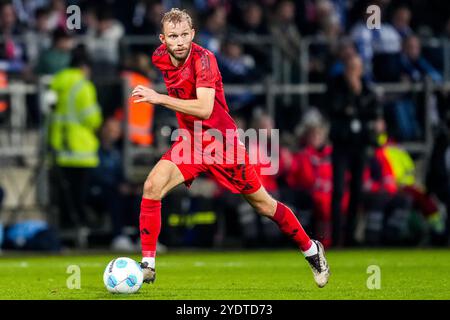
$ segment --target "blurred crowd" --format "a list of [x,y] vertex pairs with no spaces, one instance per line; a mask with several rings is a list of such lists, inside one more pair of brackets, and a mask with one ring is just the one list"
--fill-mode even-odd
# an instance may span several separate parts
[[[305,72],[309,83],[327,83],[327,94],[311,97],[310,104],[299,113],[299,99],[277,99],[276,118],[271,118],[265,109],[265,99],[249,91],[226,96],[232,113],[241,128],[281,129],[282,145],[279,154],[280,170],[276,176],[261,176],[267,189],[297,209],[300,220],[314,236],[327,246],[356,245],[447,244],[450,230],[448,213],[450,209],[449,112],[450,96],[448,90],[435,90],[430,96],[420,92],[402,92],[380,96],[372,89],[375,83],[428,83],[439,85],[445,83],[445,41],[450,41],[450,2],[434,0],[375,1],[339,0],[262,0],[258,1],[218,0],[167,1],[133,0],[126,1],[0,0],[0,88],[17,79],[33,83],[42,75],[54,76],[50,86],[60,98],[53,112],[50,142],[55,158],[52,176],[61,215],[61,228],[100,224],[97,215],[106,211],[110,219],[114,246],[119,249],[135,248],[123,227],[137,223],[141,190],[140,183],[128,181],[124,171],[124,139],[142,147],[161,146],[162,123],[174,124],[174,116],[158,107],[148,106],[124,114],[124,100],[120,80],[126,80],[130,86],[141,84],[149,86],[162,82],[162,77],[150,64],[150,55],[159,44],[160,22],[163,13],[172,7],[186,8],[193,18],[197,43],[216,53],[224,84],[262,83],[284,67],[273,64],[274,46],[290,69]],[[257,216],[246,203],[231,198],[216,185],[210,197],[219,201],[197,201],[200,196],[178,199],[179,207],[171,202],[171,211],[200,212],[217,212],[215,219],[202,215],[187,221],[167,214],[166,228],[191,227],[204,219],[214,225],[210,243],[218,240],[217,227],[224,224],[250,246],[284,241],[274,226]],[[401,145],[402,141],[424,143],[426,136],[425,118],[429,119],[432,130],[432,145],[426,145],[426,155],[409,154]],[[83,116],[72,125],[73,139],[62,129],[63,113],[73,107]],[[368,29],[366,8],[371,4],[379,5],[382,23],[379,29]],[[81,9],[80,29],[68,30],[66,8],[74,3]],[[162,237],[168,244],[195,243],[193,232],[175,239],[174,234],[163,230]],[[77,84],[80,94],[73,106],[67,106],[67,97]],[[305,67],[300,60],[304,53],[303,39],[313,39],[308,47],[308,62]],[[64,152],[67,144],[71,145],[73,153],[84,154],[83,160],[68,157]],[[0,95],[0,122],[7,111],[7,99]],[[301,77],[297,72],[292,72],[287,82],[299,84]],[[416,170],[416,159],[428,160],[422,171]],[[90,142],[82,144],[70,143],[82,135]],[[143,41],[128,41],[134,36],[147,36]],[[36,99],[26,99],[30,106],[38,104]],[[124,124],[128,120],[127,130],[136,130],[125,135]],[[440,39],[439,45],[429,39]]]
[[[269,71],[270,46],[261,46],[268,41],[281,48],[284,55],[295,63],[299,63],[300,39],[311,36],[324,41],[312,45],[309,69],[312,80],[322,81],[340,70],[339,61],[351,52],[347,45],[339,46],[343,37],[348,37],[363,60],[365,77],[378,81],[398,81],[406,78],[417,82],[427,74],[435,81],[442,81],[443,61],[442,51],[431,48],[422,51],[421,37],[450,38],[449,5],[444,1],[401,1],[379,0],[371,1],[339,0],[263,0],[259,1],[207,0],[184,1],[180,0],[155,1],[147,0],[116,1],[112,0],[92,1],[74,0],[1,0],[0,34],[3,40],[0,49],[1,69],[10,74],[26,77],[35,74],[52,74],[68,64],[67,53],[81,35],[95,64],[105,64],[119,69],[125,60],[118,44],[124,36],[140,35],[157,36],[160,30],[160,18],[165,11],[172,7],[186,8],[193,18],[197,32],[196,41],[216,54],[221,62],[224,81],[239,83],[258,80]],[[80,7],[80,26],[71,34],[75,41],[61,41],[64,36],[61,31],[67,28],[67,20],[74,12],[66,10],[72,3]],[[369,14],[365,11],[370,3],[380,6],[380,29],[369,29],[366,24]],[[133,49],[150,54],[156,43],[150,45],[138,44]],[[254,35],[256,40],[244,42],[237,40],[243,36],[251,40]]]
[[[119,78],[120,72],[137,59],[141,60],[140,71],[158,83],[162,81],[162,76],[151,67],[149,57],[159,43],[160,18],[165,11],[172,7],[186,8],[195,21],[196,41],[216,54],[225,84],[260,83],[269,77],[289,70],[283,81],[293,83],[303,81],[325,83],[329,78],[342,74],[344,61],[354,55],[360,56],[364,67],[363,74],[365,80],[373,83],[388,82],[415,83],[428,79],[437,84],[443,83],[445,77],[449,77],[445,61],[445,41],[450,41],[450,6],[446,1],[380,0],[371,1],[337,0],[310,0],[294,1],[284,0],[238,1],[229,0],[163,1],[125,1],[104,0],[100,1],[32,0],[1,0],[0,5],[0,87],[16,79],[34,82],[40,75],[52,75],[69,66],[71,51],[82,44],[91,58],[92,78],[97,87],[103,113],[109,116],[118,109],[116,91],[104,83]],[[425,95],[409,93],[399,93],[386,102],[388,130],[399,141],[412,141],[424,139],[423,109]],[[250,91],[228,96],[232,111],[244,112],[249,121],[254,105],[264,103],[263,99]],[[436,94],[430,116],[436,125],[439,118],[448,118],[445,106],[448,101],[448,94]],[[380,7],[380,29],[367,28],[367,6],[374,3]],[[73,3],[80,8],[79,29],[67,30],[68,18],[73,23],[72,11],[65,11]],[[307,65],[301,65],[300,59],[308,52]],[[313,39],[308,47],[302,47],[303,39]],[[273,47],[281,54],[282,59],[276,60]],[[314,98],[310,101],[315,105],[319,104]],[[135,36],[149,36],[137,40]]]

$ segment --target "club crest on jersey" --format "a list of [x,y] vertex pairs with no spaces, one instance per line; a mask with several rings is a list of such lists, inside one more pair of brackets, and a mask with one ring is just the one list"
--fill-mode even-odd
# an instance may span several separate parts
[[187,67],[183,69],[180,75],[183,80],[186,80],[190,78],[191,73],[191,69],[188,67]]

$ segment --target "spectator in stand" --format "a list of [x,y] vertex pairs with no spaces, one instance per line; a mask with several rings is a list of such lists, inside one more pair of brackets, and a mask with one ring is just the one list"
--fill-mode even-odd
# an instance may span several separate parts
[[[286,176],[289,187],[295,189],[298,195],[302,193],[302,199],[306,196],[312,204],[312,208],[314,231],[315,237],[320,240],[325,247],[331,246],[332,242],[332,212],[331,208],[332,201],[333,171],[331,158],[332,154],[332,147],[328,140],[328,126],[320,113],[316,109],[312,109],[305,114],[300,126],[299,133],[303,145],[302,149],[293,155],[292,164]],[[346,191],[341,206],[341,211],[345,214],[348,201],[348,194]]]
[[0,70],[4,71],[10,74],[14,74],[21,73],[26,68],[25,53],[25,45],[13,37],[20,36],[23,32],[23,31],[17,20],[16,13],[13,6],[10,2],[0,2],[0,36],[3,40],[0,44]]
[[[266,113],[258,109],[256,109],[253,116],[252,128],[255,129],[257,134],[267,134],[267,144],[262,145],[261,141],[253,141],[253,144],[249,144],[249,149],[250,158],[257,160],[256,169],[260,177],[262,183],[270,194],[278,195],[279,187],[278,178],[285,177],[292,162],[292,156],[290,151],[286,148],[282,146],[275,148],[276,153],[271,154],[273,143],[279,143],[279,141],[272,141],[272,134],[274,134],[274,120]],[[268,174],[268,170],[272,168],[277,169],[275,174]],[[256,153],[258,157],[254,157]]]
[[204,27],[200,31],[198,35],[198,40],[200,45],[211,51],[215,54],[219,53],[225,37],[227,32],[227,12],[225,7],[220,6],[215,8],[207,15]]
[[145,4],[145,14],[141,20],[143,21],[136,22],[132,31],[133,34],[144,35],[159,35],[161,27],[160,28],[161,19],[165,9],[161,2],[151,2]]
[[[253,83],[261,79],[262,74],[255,64],[255,62],[252,56],[244,54],[242,46],[231,39],[225,42],[222,50],[222,54],[217,55],[222,77],[225,83],[235,83],[239,84],[246,83]],[[231,94],[227,95],[228,100],[233,107],[234,111],[248,107],[250,107],[256,100],[256,96],[249,91],[245,91],[236,95]]]
[[342,29],[337,15],[331,15],[322,21],[321,28],[319,31],[319,36],[323,37],[328,43],[332,44],[338,40],[341,35],[343,30]]
[[50,30],[55,30],[58,28],[66,28],[67,14],[66,10],[67,10],[68,5],[65,0],[51,0],[49,8],[50,8],[50,14],[48,22],[50,27]]
[[[250,2],[244,9],[238,31],[240,33],[250,37],[265,37],[269,36],[269,31],[267,27],[267,23],[264,18],[264,13],[262,7],[256,2]],[[254,57],[256,64],[265,71],[269,71],[271,67],[270,63],[266,63],[269,61],[269,46],[265,45],[258,45],[258,41],[254,43],[244,44],[244,51]]]
[[392,20],[392,24],[393,26],[400,35],[402,39],[404,39],[409,36],[413,34],[413,30],[411,29],[410,24],[412,16],[411,10],[406,6],[399,6],[399,7],[395,9],[393,15]]
[[74,46],[74,43],[72,35],[63,29],[58,29],[53,32],[52,41],[53,43],[51,47],[40,54],[39,59],[37,63],[35,68],[35,72],[39,75],[52,75],[68,67],[70,63],[71,57],[71,52]]
[[332,1],[328,0],[318,0],[315,4],[314,12],[315,12],[314,18],[315,18],[313,30],[314,34],[326,33],[325,30],[330,28],[331,24],[335,30],[342,30],[341,23],[338,15],[335,10],[335,6],[333,5]]
[[335,13],[338,18],[341,30],[346,30],[348,16],[347,18],[349,8],[349,4],[347,0],[331,0],[333,4],[334,10]]
[[232,39],[228,39],[224,44],[218,59],[221,67],[221,74],[225,83],[251,83],[261,79],[261,72],[256,67],[255,61],[253,57],[244,53],[242,45]]
[[[421,104],[416,101],[421,101],[425,97],[412,93],[407,93],[398,98],[393,104],[391,108],[391,127],[395,129],[393,135],[400,141],[414,141],[419,139],[423,136],[423,131],[419,119],[421,118],[419,115],[421,111],[417,106]],[[427,77],[438,83],[442,82],[442,76],[434,68],[421,54],[421,46],[419,38],[413,34],[404,39],[403,44],[403,48],[397,68],[397,80],[401,80],[405,82],[419,82],[424,81]]]
[[47,8],[43,7],[36,10],[36,15],[35,22],[32,28],[29,28],[25,34],[27,46],[27,55],[29,62],[31,66],[35,66],[40,54],[45,50],[49,49],[52,43],[51,32],[50,26],[48,22],[49,16],[49,12]]
[[403,48],[402,53],[400,59],[400,71],[401,79],[403,80],[415,82],[422,81],[428,76],[435,82],[439,83],[442,82],[442,75],[422,56],[421,51],[421,43],[418,37],[414,35],[410,35],[405,38],[403,44]]
[[[333,152],[332,156],[333,166],[333,193],[332,206],[333,228],[333,244],[338,246],[344,243],[348,245],[354,244],[355,218],[361,202],[362,179],[363,171],[366,161],[367,148],[375,138],[373,130],[375,122],[381,118],[381,110],[376,97],[370,88],[367,82],[363,80],[363,62],[359,56],[354,56],[345,61],[345,70],[344,74],[330,80],[328,84],[327,105],[323,107],[328,113],[331,124],[330,137],[333,144]],[[351,174],[350,189],[350,198],[348,214],[348,220],[342,225],[341,218],[341,205],[345,188],[345,174],[348,168]],[[341,228],[344,228],[344,237],[342,237]]]
[[93,4],[86,1],[80,4],[80,9],[83,13],[81,16],[81,28],[77,30],[75,30],[76,33],[80,35],[93,35],[95,34],[97,29],[98,29],[98,21],[96,13],[96,5]]
[[349,39],[343,39],[339,44],[335,53],[336,58],[330,67],[328,75],[331,78],[339,76],[343,74],[345,70],[345,62],[352,57],[357,56],[357,52],[354,43]]
[[94,74],[102,74],[102,76],[113,75],[119,63],[119,43],[124,34],[124,29],[120,22],[115,19],[112,10],[105,6],[97,7],[96,15],[97,21],[96,30],[90,30],[86,37],[88,37],[87,46],[89,53],[93,58],[93,68]]
[[14,6],[15,11],[18,19],[22,25],[26,25],[27,27],[31,27],[36,24],[36,20],[38,15],[38,12],[49,5],[50,1],[48,0],[13,0],[11,1]]
[[363,60],[364,70],[366,74],[371,76],[373,71],[373,64],[372,64],[374,56],[378,54],[386,54],[390,55],[397,54],[401,51],[401,36],[391,24],[387,23],[381,23],[380,28],[370,29],[367,26],[367,21],[368,17],[366,11],[366,7],[362,7],[361,18],[353,27],[350,31],[351,38],[352,38],[356,45],[358,52]]
[[264,18],[264,12],[262,6],[257,2],[250,2],[244,7],[242,15],[240,22],[239,28],[241,32],[247,35],[252,35],[261,36],[268,35],[269,31],[267,27],[267,24]]
[[[444,235],[445,227],[444,216],[441,212],[439,204],[434,197],[415,181],[416,172],[414,162],[410,155],[386,135],[384,122],[380,122],[375,131],[379,132],[378,144],[374,150],[374,154],[369,160],[365,173],[364,192],[364,205],[366,213],[366,241],[370,244],[389,244],[393,241],[406,240],[416,243],[421,239],[403,239],[408,233],[407,221],[410,217],[410,211],[416,210],[422,214],[429,234],[429,239],[432,244],[443,244],[447,242]],[[406,233],[401,236],[395,233]]]
[[339,43],[338,41],[341,35],[342,31],[339,19],[336,13],[334,12],[332,3],[328,0],[324,0],[319,3],[325,8],[319,11],[321,14],[318,18],[318,23],[317,38],[321,40],[320,42],[311,44],[309,48],[310,52],[309,65],[309,80],[312,82],[322,82],[326,81],[327,76],[326,72],[327,66],[335,46]]
[[96,88],[89,79],[91,73],[90,60],[83,47],[79,46],[74,50],[69,67],[58,72],[52,79],[51,88],[57,95],[57,104],[52,112],[49,131],[49,141],[53,157],[54,170],[57,178],[55,190],[58,194],[59,210],[62,222],[68,223],[71,227],[75,225],[81,229],[89,223],[86,208],[87,193],[89,184],[89,177],[93,168],[97,167],[99,163],[98,153],[99,143],[96,132],[101,125],[103,117],[97,99]]
[[336,20],[340,30],[346,30],[348,4],[346,0],[305,0],[300,2],[297,8],[297,15],[300,17],[299,26],[305,35],[315,35],[319,30],[323,28],[324,23],[332,17]]
[[375,151],[378,163],[387,165],[392,173],[392,180],[401,195],[408,198],[411,202],[414,208],[422,214],[426,221],[431,232],[431,239],[435,244],[442,243],[445,228],[445,224],[443,215],[440,211],[439,205],[435,198],[422,186],[416,182],[416,169],[415,164],[409,153],[387,136],[384,125],[380,129],[381,132],[378,138],[379,145]]
[[[386,158],[384,152],[381,148],[377,147],[373,153],[368,159],[363,176],[363,207],[365,214],[365,243],[371,245],[380,245],[383,240],[387,216],[400,207],[405,207],[409,203],[398,197],[398,190],[393,171]],[[384,121],[378,121],[376,131],[378,133],[384,125]]]
[[290,59],[292,63],[299,63],[300,51],[300,42],[301,38],[300,33],[295,23],[295,18],[296,6],[294,2],[289,0],[281,0],[276,7],[275,15],[270,25],[270,30],[273,38],[278,40],[274,43],[279,46],[283,53]]
[[[154,134],[153,134],[155,122],[155,105],[147,103],[134,103],[133,97],[129,96],[118,96],[116,101],[125,101],[125,106],[120,106],[114,113],[116,117],[121,117],[127,124],[127,137],[132,144],[144,147],[148,147],[154,144]],[[139,85],[148,87],[152,87],[153,83],[152,79],[156,71],[152,70],[150,57],[144,53],[135,53],[124,58],[123,69],[120,75],[121,79],[126,83],[128,88],[134,88]],[[125,114],[123,112],[127,110]]]

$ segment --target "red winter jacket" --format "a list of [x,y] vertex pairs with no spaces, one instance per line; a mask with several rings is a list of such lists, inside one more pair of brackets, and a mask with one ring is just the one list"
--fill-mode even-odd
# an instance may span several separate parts
[[[303,190],[309,193],[313,200],[315,213],[325,220],[331,219],[331,209],[333,178],[333,173],[331,157],[332,153],[332,146],[328,145],[319,150],[309,146],[306,147],[294,155],[290,171],[287,177],[287,182],[290,187]],[[342,211],[345,212],[348,204],[348,192],[344,192],[342,204]]]

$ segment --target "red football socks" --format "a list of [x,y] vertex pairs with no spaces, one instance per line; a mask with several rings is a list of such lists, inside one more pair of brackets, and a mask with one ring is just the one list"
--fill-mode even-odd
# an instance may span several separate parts
[[273,221],[277,223],[282,232],[287,235],[295,241],[297,245],[302,251],[306,251],[311,247],[312,243],[309,237],[305,232],[303,228],[298,220],[294,214],[287,206],[280,202],[277,202],[276,212],[272,218]]
[[[142,257],[155,257],[156,253],[156,246],[161,227],[161,200],[156,200],[142,198],[140,216],[140,233],[142,248]],[[281,202],[277,202],[277,208],[272,220],[277,223],[282,232],[292,238],[302,251],[306,251],[311,247],[312,243],[309,237],[305,232],[297,218],[291,210]]]
[[142,198],[141,204],[140,217],[140,234],[142,249],[142,257],[155,257],[156,253],[156,247],[158,238],[161,228],[161,200],[156,200]]

